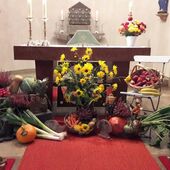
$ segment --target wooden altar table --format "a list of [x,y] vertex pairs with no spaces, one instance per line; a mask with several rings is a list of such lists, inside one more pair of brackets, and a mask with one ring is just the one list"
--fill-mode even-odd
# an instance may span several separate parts
[[[53,70],[54,66],[53,65],[53,61],[58,60],[60,59],[60,55],[64,53],[66,55],[67,59],[72,59],[71,53],[70,51],[71,47],[65,46],[49,46],[45,47],[41,46],[24,46],[19,45],[21,46],[14,46],[14,59],[17,60],[35,60],[36,78],[38,79],[42,79],[46,77],[48,77],[50,81],[48,89],[48,95],[51,100],[52,100],[53,75]],[[114,64],[118,65],[118,72],[119,76],[127,76],[129,72],[129,67],[130,61],[134,61],[133,60],[134,55],[150,55],[151,50],[150,47],[127,47],[123,46],[119,47],[113,46],[94,46],[96,47],[91,47],[93,50],[92,60],[105,60],[110,66]],[[119,91],[126,91],[127,89],[127,85],[123,82],[122,81],[120,86],[119,84]],[[78,47],[79,51],[84,51],[86,47]]]

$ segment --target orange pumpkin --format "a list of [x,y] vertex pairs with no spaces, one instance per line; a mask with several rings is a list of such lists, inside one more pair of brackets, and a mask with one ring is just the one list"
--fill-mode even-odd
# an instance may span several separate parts
[[27,143],[31,142],[35,139],[36,135],[36,131],[35,127],[29,124],[25,124],[27,125],[23,125],[17,130],[16,135],[17,140],[21,143]]

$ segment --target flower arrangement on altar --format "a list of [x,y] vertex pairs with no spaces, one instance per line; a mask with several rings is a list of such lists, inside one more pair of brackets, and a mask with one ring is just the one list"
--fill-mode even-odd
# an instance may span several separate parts
[[145,32],[146,30],[146,25],[145,23],[140,21],[136,19],[133,19],[132,13],[130,11],[130,14],[128,16],[128,20],[126,22],[122,23],[118,30],[121,35],[126,36],[138,36]]
[[[96,113],[93,106],[94,103],[97,102],[105,96],[106,96],[106,89],[109,85],[110,93],[113,93],[118,88],[118,84],[113,81],[117,75],[117,66],[113,65],[110,71],[108,66],[104,60],[100,60],[95,62],[91,61],[93,52],[91,48],[80,49],[80,52],[77,48],[73,47],[70,52],[73,57],[73,62],[70,62],[67,58],[65,54],[61,54],[60,60],[58,64],[54,70],[54,81],[57,86],[65,86],[66,89],[63,95],[66,102],[75,104],[77,108],[76,112],[71,113],[67,114],[65,118],[65,122],[67,126],[72,131],[82,135],[90,133],[94,128],[97,121],[96,118]],[[105,80],[111,80],[109,84],[105,84]]]
[[[71,47],[71,54],[72,52],[74,57],[73,61],[74,60],[73,64],[67,60],[65,54],[61,54],[60,60],[58,64],[54,70],[55,84],[58,86],[66,86],[66,91],[64,95],[66,102],[75,104],[78,106],[91,106],[89,105],[95,102],[96,102],[104,96],[105,92],[105,86],[103,83],[106,78],[106,77],[110,79],[114,79],[117,74],[117,66],[113,65],[112,69],[110,72],[108,66],[105,61],[100,60],[96,62],[90,62],[93,52],[91,48],[86,48],[82,56],[79,56],[77,48],[73,47],[72,49]],[[117,88],[119,86],[115,83],[109,85],[111,85],[114,92]]]

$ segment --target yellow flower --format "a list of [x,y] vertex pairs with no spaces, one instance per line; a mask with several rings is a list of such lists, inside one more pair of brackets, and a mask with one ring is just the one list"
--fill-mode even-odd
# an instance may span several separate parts
[[93,90],[93,94],[96,94],[94,95],[99,94],[100,94],[99,88],[97,87]]
[[104,69],[105,73],[108,74],[109,73],[109,69],[107,65],[106,65]]
[[102,78],[106,75],[105,74],[103,71],[99,71],[98,73],[97,71],[97,77]]
[[105,61],[101,60],[99,60],[98,63],[101,67],[103,64],[105,64]]
[[115,65],[113,65],[113,71],[114,75],[117,75],[117,66]]
[[98,87],[101,94],[103,92],[105,88],[103,84],[100,84]]
[[80,82],[82,85],[86,83],[86,79],[85,78],[81,78],[80,81]]
[[59,84],[60,80],[60,78],[58,77],[56,77],[55,82],[57,84]]
[[116,91],[118,87],[118,85],[119,84],[115,83],[112,85],[113,91]]
[[55,72],[55,76],[61,78],[62,76],[60,72]]
[[62,66],[65,67],[69,68],[67,67],[69,67],[69,62],[64,62]]
[[113,72],[109,72],[109,74],[108,75],[111,80],[114,76],[114,73]]
[[81,97],[79,96],[83,96],[83,94],[84,94],[82,90],[78,89],[76,91],[76,96]]
[[127,83],[129,83],[131,80],[131,76],[129,75],[123,80]]
[[81,74],[82,66],[80,64],[76,64],[74,67],[74,72],[77,74]]
[[66,73],[68,71],[68,67],[62,67],[61,75],[62,73],[62,75]]
[[57,69],[54,69],[53,74],[57,75],[58,71]]
[[76,47],[72,47],[71,50],[71,52],[74,52],[78,50]]
[[60,62],[64,62],[65,58],[65,54],[62,54],[60,57]]
[[90,56],[88,55],[83,55],[82,60],[85,61],[89,60],[90,58]]
[[86,48],[85,54],[91,56],[93,52],[91,48]]
[[90,75],[93,69],[93,65],[91,63],[87,63],[83,66],[82,71],[82,72],[84,76],[89,75]]

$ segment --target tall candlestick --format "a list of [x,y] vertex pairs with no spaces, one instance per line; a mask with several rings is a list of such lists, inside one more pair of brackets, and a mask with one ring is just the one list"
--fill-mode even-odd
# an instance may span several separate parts
[[32,18],[32,0],[27,0],[28,6],[28,18]]
[[133,1],[131,0],[130,0],[129,5],[129,12],[132,12]]
[[61,21],[65,20],[64,19],[64,12],[65,11],[61,10]]
[[99,13],[100,12],[96,11],[95,21],[98,21],[98,17]]
[[43,18],[47,18],[47,0],[43,0],[42,3],[43,8],[42,13],[43,11],[42,16]]

